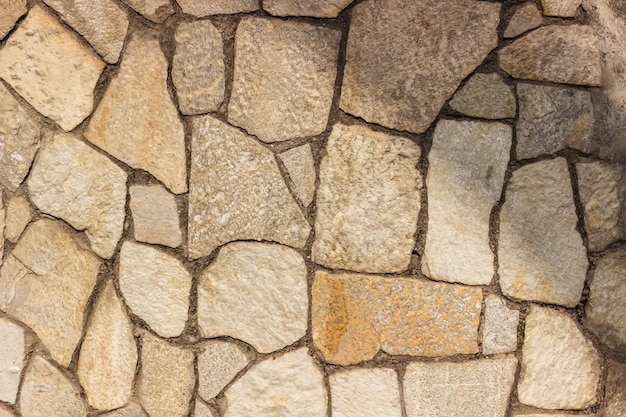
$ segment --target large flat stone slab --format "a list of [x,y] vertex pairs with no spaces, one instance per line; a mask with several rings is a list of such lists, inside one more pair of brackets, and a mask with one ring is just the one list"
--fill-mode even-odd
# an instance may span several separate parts
[[381,416],[392,417],[401,417],[402,413],[400,401],[400,396],[398,378],[396,371],[392,369],[382,368],[372,369],[353,369],[333,374],[329,377],[329,383],[332,402],[332,417],[377,417]]
[[130,207],[133,219],[134,232],[134,236],[137,241],[163,245],[171,247],[178,247],[182,242],[182,234],[180,226],[177,204],[173,195],[166,190],[162,185],[159,184],[146,186],[136,185],[129,187],[130,203]]
[[517,350],[517,337],[520,313],[519,310],[508,307],[505,300],[492,293],[485,298],[485,305],[482,350],[483,354],[489,355],[493,354],[513,352]]
[[583,0],[541,0],[543,10],[543,14],[547,16],[566,17],[574,17],[576,14]]
[[468,80],[466,84],[457,91],[449,104],[450,108],[465,115],[476,118],[489,119],[497,119],[514,118],[516,114],[516,99],[512,88],[504,82],[503,77],[497,73],[477,73]]

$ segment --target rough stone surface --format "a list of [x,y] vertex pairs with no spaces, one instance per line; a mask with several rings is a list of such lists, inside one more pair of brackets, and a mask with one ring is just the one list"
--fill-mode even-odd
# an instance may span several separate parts
[[298,205],[292,197],[281,175],[273,153],[253,139],[236,129],[210,116],[192,119],[191,163],[188,235],[189,257],[193,259],[208,255],[220,245],[236,240],[260,240],[273,241],[299,248],[304,246],[311,230]]
[[33,329],[50,352],[52,358],[62,365],[67,366],[82,335],[83,318],[85,307],[94,287],[100,264],[99,260],[89,252],[80,248],[67,231],[58,222],[44,219],[31,224],[27,229],[13,251],[6,259],[0,271],[0,309],[15,317]]
[[436,126],[429,156],[429,167],[427,181],[429,212],[426,242],[422,260],[422,272],[433,279],[476,285],[489,285],[494,275],[494,255],[489,245],[489,220],[493,207],[500,198],[511,147],[512,129],[505,124],[468,121],[441,120]]
[[174,11],[170,0],[121,0],[148,19],[154,22],[161,23],[171,15]]
[[626,180],[626,170],[623,165],[600,162],[576,163],[576,169],[578,181],[578,188],[585,219],[585,228],[587,233],[589,250],[595,252],[603,250],[610,244],[624,236],[626,229],[621,223],[626,220],[626,213],[622,207],[623,201],[626,201],[626,193],[620,189],[620,184]]
[[158,338],[147,332],[141,332],[141,359],[142,367],[137,379],[137,396],[141,404],[151,417],[187,417],[189,405],[193,395],[195,379],[194,362],[194,355],[191,350],[170,345],[167,341]]
[[601,86],[601,59],[593,29],[587,26],[575,25],[564,26],[558,25],[552,25],[539,28],[516,40],[511,44],[501,49],[497,54],[499,66],[510,75],[517,78],[559,83],[597,86]]
[[130,404],[111,412],[99,415],[99,417],[149,417],[147,413],[143,410],[141,406],[135,403],[130,403]]
[[167,191],[163,186],[159,185],[144,186],[137,185],[129,187],[130,201],[130,206],[133,218],[134,226],[134,236],[136,240],[144,242],[163,245],[171,247],[179,247],[182,241],[182,235],[179,222],[178,209],[174,196]]
[[605,255],[598,261],[590,286],[590,292],[586,309],[587,327],[598,336],[601,341],[617,353],[626,356],[626,304],[623,300],[626,300],[626,246],[616,251]]
[[601,375],[601,359],[590,340],[586,339],[571,318],[566,313],[534,305],[526,319],[520,381],[517,388],[519,401],[524,404],[547,409],[582,409],[590,406],[596,402],[596,391]]
[[78,378],[87,395],[89,404],[96,409],[108,410],[124,406],[131,397],[137,359],[137,351],[130,321],[125,312],[123,304],[116,294],[112,283],[110,280],[102,291],[94,307],[81,347],[77,371]]
[[204,345],[202,351],[198,356],[198,375],[199,381],[198,392],[201,397],[206,400],[210,400],[217,396],[228,383],[242,370],[246,367],[250,360],[244,351],[236,345],[232,343],[220,341],[211,341]]
[[[555,413],[557,414],[549,413],[520,413],[514,412],[513,417],[568,417],[573,415],[571,414],[567,414]],[[596,415],[588,414],[576,414],[577,416],[586,417],[596,417]]]
[[0,417],[16,417],[16,415],[6,406],[2,404],[0,404]]
[[4,10],[0,18],[0,39],[4,38],[13,27],[18,19],[27,12],[26,0],[0,0],[0,10]]
[[604,412],[603,417],[626,417],[626,365],[612,361],[608,361],[608,373],[606,387],[605,398],[606,404],[603,411]]
[[485,298],[485,306],[483,336],[482,350],[485,355],[513,352],[517,349],[517,334],[520,314],[519,311],[508,307],[503,299],[495,295],[491,294]]
[[542,13],[541,12],[534,2],[530,2],[530,1],[516,6],[512,16],[507,25],[503,35],[506,38],[513,38],[529,30],[539,27],[543,21]]
[[205,337],[230,336],[244,341],[252,345],[260,352],[271,352],[292,344],[306,334],[308,315],[307,272],[304,260],[295,250],[280,245],[251,242],[234,242],[222,248],[216,260],[201,276],[198,288],[198,323],[201,335]]
[[42,211],[65,220],[76,229],[85,231],[94,252],[105,259],[111,257],[123,232],[126,200],[126,173],[108,158],[81,141],[78,137],[72,134],[58,133],[42,148],[28,180],[28,189],[33,203]]
[[522,83],[518,83],[517,88],[519,100],[519,117],[516,126],[517,145],[516,150],[517,159],[533,158],[545,154],[550,154],[568,147],[576,149],[586,153],[590,151],[594,119],[593,107],[590,91],[570,88]]
[[176,30],[175,35],[176,48],[173,59],[172,70],[172,76],[179,102],[179,108],[183,114],[200,114],[215,111],[219,108],[224,98],[225,81],[224,70],[224,54],[221,34],[209,20],[202,20],[188,23],[182,22]]
[[418,0],[407,2],[403,0],[375,0],[360,3],[352,9],[346,61],[340,104],[342,109],[369,122],[380,124],[386,127],[420,133],[426,131],[446,101],[451,96],[461,83],[487,56],[497,44],[500,4],[468,0]]
[[462,417],[482,416],[487,417],[505,417],[515,375],[517,360],[514,356],[498,359],[481,359],[458,363],[443,362],[439,363],[423,363],[417,362],[409,364],[405,373],[403,386],[407,417],[447,417],[451,416]]
[[516,101],[515,96],[511,87],[504,83],[502,76],[497,73],[477,73],[469,79],[467,83],[455,93],[454,97],[449,104],[452,109],[467,116],[488,119],[495,119],[514,118],[516,114]]
[[317,270],[312,289],[312,334],[314,344],[327,362],[343,365],[353,364],[371,359],[380,349],[392,355],[413,355],[434,357],[477,353],[477,332],[481,310],[482,291],[477,288],[405,278],[397,278],[342,274],[333,275]]
[[364,272],[401,272],[407,268],[411,257],[420,206],[420,192],[422,180],[416,166],[420,156],[420,147],[408,139],[373,131],[366,127],[337,124],[333,128],[326,147],[326,155],[320,166],[320,184],[316,199],[317,212],[315,228],[316,235],[312,251],[314,261],[330,268],[338,268]]
[[533,163],[514,171],[506,192],[505,201],[500,212],[500,231],[498,247],[500,286],[505,294],[519,299],[558,304],[572,308],[578,304],[582,294],[588,263],[586,252],[581,236],[576,230],[577,218],[574,205],[571,182],[566,162],[562,157]]
[[332,403],[332,417],[401,417],[400,393],[397,374],[393,369],[375,368],[373,369],[355,369],[336,373],[330,376],[329,380]]
[[32,218],[32,209],[26,199],[21,196],[13,196],[9,201],[6,211],[6,223],[4,233],[6,239],[12,242],[16,242]]
[[82,44],[76,36],[65,28],[50,14],[40,6],[34,6],[15,32],[9,38],[0,52],[0,76],[38,111],[56,122],[66,131],[71,130],[84,120],[91,112],[93,107],[93,91],[105,64],[87,47]]
[[85,38],[104,59],[107,63],[117,63],[129,25],[127,14],[112,0],[43,0],[46,4],[56,10],[66,22]]
[[289,150],[278,155],[287,170],[288,174],[294,185],[293,191],[300,202],[306,207],[310,205],[313,199],[315,188],[316,173],[314,164],[315,164],[310,145],[306,144]]
[[186,178],[186,162],[183,126],[169,95],[166,82],[168,75],[168,64],[160,48],[158,38],[146,32],[135,32],[127,43],[117,76],[110,83],[85,132],[85,137],[94,144],[134,168],[143,169],[152,174],[174,193],[179,194],[187,191]]
[[184,329],[187,319],[192,277],[179,260],[170,255],[151,246],[125,241],[121,248],[119,272],[119,285],[126,302],[133,312],[142,319],[157,333],[163,337],[178,337]]
[[568,17],[573,17],[576,15],[578,8],[581,4],[583,0],[541,0],[543,10],[543,14],[547,16]]
[[87,407],[80,395],[79,389],[63,374],[51,364],[40,356],[34,356],[26,372],[20,395],[20,408],[22,417],[83,417],[87,415]]
[[270,358],[256,365],[226,391],[227,409],[223,412],[223,417],[272,417],[276,415],[306,417],[317,417],[326,415],[327,395],[323,382],[323,376],[308,354],[306,348],[301,348],[295,351],[287,353],[277,358]]
[[14,404],[17,398],[18,388],[20,381],[20,375],[24,366],[25,346],[24,332],[23,328],[8,319],[0,318],[0,340],[3,340],[0,344],[0,401],[2,401]]
[[193,417],[219,417],[214,411],[201,401],[197,399],[195,403],[195,405]]
[[263,0],[263,8],[269,13],[276,16],[307,16],[323,18],[332,18],[337,17],[340,12],[355,0]]
[[341,35],[339,31],[303,22],[249,17],[242,20],[237,29],[235,48],[236,53],[233,87],[228,113],[229,122],[245,129],[265,142],[273,142],[321,134],[325,130],[332,102],[337,69],[336,65]]
[[257,10],[259,7],[259,0],[176,0],[184,12],[198,17],[202,17],[219,14],[232,14],[250,12]]

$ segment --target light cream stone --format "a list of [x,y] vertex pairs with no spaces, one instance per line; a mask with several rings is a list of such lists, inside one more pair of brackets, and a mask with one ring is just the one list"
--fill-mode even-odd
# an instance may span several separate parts
[[608,372],[605,396],[606,402],[603,411],[602,417],[626,417],[626,364],[621,364],[614,361],[608,361]]
[[546,409],[584,409],[597,401],[596,392],[601,374],[601,358],[591,342],[582,333],[571,318],[565,313],[545,307],[533,305],[526,320],[520,380],[517,388],[519,401],[524,404]]
[[501,4],[468,0],[373,0],[359,3],[352,9],[345,68],[340,103],[342,109],[371,123],[379,124],[392,129],[421,133],[427,130],[447,100],[455,91],[463,80],[483,61],[498,42],[497,30]]
[[151,417],[186,417],[193,394],[195,381],[194,360],[194,355],[191,350],[170,345],[167,341],[158,338],[147,332],[142,332],[141,341],[141,359],[142,367],[137,379],[137,396],[141,404]]
[[134,403],[130,403],[123,407],[108,413],[101,414],[99,417],[149,417],[148,415],[142,408],[139,404]]
[[148,19],[157,23],[161,23],[167,19],[170,15],[174,13],[174,10],[170,0],[121,0]]
[[566,162],[562,157],[533,163],[514,171],[506,192],[505,201],[500,212],[500,230],[498,248],[500,286],[505,294],[515,298],[563,305],[567,307],[575,307],[579,302],[583,290],[588,264],[585,248],[581,237],[576,228],[577,221],[569,172]]
[[202,17],[219,14],[232,14],[250,12],[257,10],[259,7],[259,0],[176,0],[182,9],[184,13],[190,14],[198,17]]
[[93,290],[99,270],[100,262],[93,254],[79,247],[68,232],[57,222],[47,219],[42,219],[29,226],[12,252],[5,261],[0,272],[0,309],[15,317],[34,330],[50,352],[52,358],[63,366],[68,366],[75,349],[82,336],[82,331],[84,312],[89,297]]
[[453,110],[471,117],[489,119],[495,119],[514,118],[516,114],[516,100],[512,88],[505,83],[501,75],[497,73],[477,73],[469,79],[467,83],[457,91],[449,104]]
[[20,380],[20,375],[24,366],[25,353],[25,344],[24,331],[22,327],[5,318],[0,318],[0,356],[0,401],[4,401],[13,404],[16,402]]
[[491,294],[485,298],[484,326],[483,331],[483,339],[482,348],[483,354],[487,355],[512,352],[517,350],[517,334],[519,322],[519,311],[508,307],[503,299],[495,295]]
[[166,82],[168,75],[168,63],[159,46],[159,41],[154,35],[142,31],[134,33],[127,43],[117,76],[110,83],[85,132],[85,137],[95,145],[134,168],[146,170],[158,179],[176,195],[187,191],[186,178],[186,159],[183,127],[175,107],[170,98]]
[[223,417],[241,417],[245,416],[272,417],[276,415],[306,417],[318,417],[326,415],[327,401],[327,395],[323,382],[323,376],[308,354],[306,348],[301,348],[276,358],[270,358],[256,365],[226,391],[227,408],[223,413]]
[[429,156],[429,167],[427,181],[429,211],[428,230],[422,261],[422,272],[433,279],[476,285],[489,285],[494,275],[494,256],[489,243],[489,222],[492,209],[500,198],[512,142],[512,128],[504,124],[467,121],[442,120],[436,126]]
[[3,12],[0,16],[0,39],[4,38],[13,27],[19,18],[27,12],[26,0],[0,0],[0,8]]
[[332,374],[329,379],[333,417],[402,417],[398,377],[394,369],[374,368],[372,369],[353,369]]
[[255,140],[236,129],[210,116],[192,118],[191,168],[188,225],[188,256],[193,259],[208,255],[219,246],[234,240],[257,240],[272,241],[299,248],[304,246],[311,230],[298,205],[291,195],[280,173],[274,154]]
[[28,189],[32,202],[42,211],[65,220],[78,230],[84,230],[91,244],[92,250],[101,257],[108,258],[112,256],[123,231],[125,216],[127,174],[108,158],[81,141],[76,135],[64,133],[58,133],[52,137],[40,152],[28,180]]
[[174,196],[167,191],[163,186],[159,185],[144,186],[134,185],[129,188],[130,200],[130,206],[133,218],[134,230],[134,236],[137,241],[163,245],[171,247],[179,247],[182,241],[182,235],[179,222],[178,209]]
[[123,46],[129,24],[127,14],[112,0],[43,0],[46,4],[57,11],[67,23],[86,39],[107,63],[116,63],[118,59]]
[[403,383],[407,417],[453,417],[505,417],[517,366],[517,359],[511,356],[499,359],[487,359],[471,360],[459,363],[445,362],[432,362],[428,363],[418,362],[410,363],[407,368]]
[[315,164],[310,145],[306,144],[286,151],[278,155],[287,170],[288,174],[294,185],[293,191],[300,202],[306,207],[310,205],[313,199],[315,188],[316,173],[314,164]]
[[317,135],[325,131],[333,97],[341,32],[336,30],[298,21],[249,17],[242,20],[238,26],[235,43],[235,64],[233,88],[228,111],[228,121],[267,143]]
[[401,272],[409,266],[420,207],[421,176],[416,167],[420,154],[419,146],[408,139],[377,132],[365,127],[335,124],[327,143],[325,156],[320,166],[320,183],[316,200],[317,212],[315,228],[315,239],[312,251],[313,261],[326,267],[365,272]]
[[179,260],[170,255],[151,246],[125,241],[122,246],[120,255],[119,282],[120,288],[127,304],[135,314],[145,321],[156,333],[163,337],[178,337],[184,329],[187,320],[192,277]]
[[211,341],[205,344],[202,351],[198,356],[198,377],[199,381],[198,392],[201,397],[206,400],[210,400],[217,396],[228,383],[242,370],[246,367],[250,360],[244,351],[235,344],[222,341]]
[[512,38],[537,27],[541,25],[543,21],[542,13],[541,12],[534,2],[529,1],[516,6],[512,16],[508,23],[503,35],[506,38]]
[[216,413],[210,408],[208,406],[198,399],[196,399],[193,417],[219,417],[217,413]]
[[541,0],[543,10],[543,14],[547,16],[568,17],[572,17],[576,16],[577,11],[583,0]]
[[25,198],[21,196],[13,196],[9,201],[6,211],[6,223],[4,231],[4,235],[6,239],[14,243],[18,240],[23,231],[30,222],[33,214],[31,206]]
[[116,294],[112,283],[110,280],[104,288],[94,306],[81,347],[77,371],[78,378],[86,393],[90,405],[96,409],[106,410],[118,408],[124,406],[131,397],[137,359],[137,351],[130,321],[125,312],[123,304]]
[[22,417],[83,417],[87,415],[87,407],[80,395],[79,388],[72,383],[67,377],[51,364],[40,356],[33,356],[25,374],[20,396],[20,408]]
[[59,23],[53,16],[40,6],[34,6],[16,30],[8,39],[0,52],[0,76],[38,111],[56,122],[66,131],[72,130],[91,113],[93,106],[93,90],[105,65],[90,49],[82,44],[78,38]]
[[269,13],[276,16],[307,16],[323,18],[332,18],[337,17],[339,13],[355,0],[263,0],[263,8]]
[[266,353],[280,349],[297,341],[306,334],[308,316],[307,271],[303,258],[295,250],[275,244],[248,242],[234,242],[222,248],[216,260],[201,275],[198,287],[198,323],[201,335],[208,338],[220,336],[230,336],[244,341],[252,345],[260,352]]
[[16,414],[13,413],[9,407],[2,404],[0,404],[0,417],[16,417]]

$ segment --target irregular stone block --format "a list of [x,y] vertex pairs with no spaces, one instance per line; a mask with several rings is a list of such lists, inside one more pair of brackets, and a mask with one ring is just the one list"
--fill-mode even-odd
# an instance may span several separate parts
[[310,145],[306,144],[286,151],[278,155],[287,170],[288,174],[294,185],[294,192],[299,201],[306,207],[312,202],[315,189],[316,172],[315,171],[315,162],[312,154]]
[[491,294],[485,298],[485,306],[483,336],[482,352],[486,355],[512,352],[517,350],[517,333],[519,322],[519,311],[508,307],[503,299],[495,295]]
[[333,374],[329,377],[330,390],[332,401],[332,417],[401,417],[400,393],[397,374],[393,369],[375,368],[373,369],[353,369]]
[[176,0],[182,9],[184,13],[190,14],[198,17],[202,17],[219,14],[231,14],[251,12],[257,10],[259,7],[259,0]]
[[0,39],[4,38],[15,25],[18,19],[27,12],[27,4],[26,0],[0,0],[0,10],[4,10],[0,18]]
[[26,198],[19,196],[13,196],[9,201],[6,211],[6,223],[4,233],[6,239],[14,243],[18,240],[23,231],[30,222],[32,218],[32,209]]
[[506,38],[513,38],[529,30],[539,27],[543,21],[542,13],[541,12],[534,2],[529,1],[516,6],[512,16],[507,25],[503,35]]
[[263,0],[263,8],[269,13],[276,16],[308,16],[322,18],[332,18],[337,17],[340,12],[355,0],[267,0]]
[[605,400],[605,405],[603,409],[603,417],[626,417],[626,365],[612,361],[608,361],[608,373],[606,385]]
[[583,0],[541,0],[543,10],[543,14],[547,16],[568,17],[573,17],[576,15],[578,8],[581,4]]
[[113,411],[99,415],[101,417],[149,417],[147,413],[146,413],[141,406],[135,403],[130,403],[123,407]]
[[164,22],[174,11],[170,0],[121,0],[125,3],[151,21],[158,23]]
[[511,87],[504,83],[502,76],[497,73],[477,73],[469,79],[465,85],[457,91],[449,104],[453,110],[471,117],[490,119],[495,119],[514,118],[516,114],[516,101],[515,96]]
[[198,392],[201,397],[206,400],[210,400],[217,396],[228,383],[242,370],[246,367],[250,360],[244,351],[235,344],[221,341],[211,341],[204,345],[202,351],[198,356],[198,377],[199,381]]
[[13,404],[16,402],[20,380],[20,376],[25,363],[26,346],[25,345],[24,331],[22,327],[5,318],[0,318],[0,340],[3,340],[0,344],[0,401],[7,402]]
[[134,223],[134,236],[136,240],[149,243],[158,244],[175,248],[181,245],[182,239],[182,235],[179,222],[178,209],[174,196],[167,191],[163,186],[159,185],[143,186],[136,185],[129,188],[130,200],[130,206]]

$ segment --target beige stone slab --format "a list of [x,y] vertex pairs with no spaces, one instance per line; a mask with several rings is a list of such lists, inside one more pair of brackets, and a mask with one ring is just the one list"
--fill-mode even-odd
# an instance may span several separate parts
[[221,14],[231,14],[251,12],[259,9],[259,0],[176,0],[182,9],[184,13],[190,14],[199,17]]
[[263,0],[263,8],[269,13],[276,16],[308,16],[322,18],[332,18],[337,17],[339,13],[355,0]]
[[160,23],[164,22],[170,15],[175,12],[170,0],[121,0],[145,17],[153,22]]
[[221,341],[210,341],[202,346],[202,350],[198,356],[198,392],[201,397],[206,400],[210,400],[216,397],[226,385],[230,383],[238,373],[246,367],[250,360],[245,352],[239,347],[233,343]]
[[487,119],[495,119],[514,118],[516,114],[516,99],[512,88],[504,82],[503,77],[497,73],[477,73],[470,78],[465,85],[458,90],[455,94],[449,105],[453,110],[471,117]]
[[572,17],[576,16],[576,14],[583,0],[541,0],[543,10],[543,14],[547,16],[566,17]]
[[0,0],[0,8],[3,12],[0,16],[0,39],[4,38],[15,25],[18,19],[27,12],[27,0]]
[[306,144],[286,151],[278,155],[287,170],[288,174],[294,185],[294,191],[299,201],[306,207],[311,204],[315,190],[316,173],[314,164],[315,164],[310,145]]
[[609,361],[607,365],[608,369],[605,397],[606,401],[602,411],[604,412],[603,417],[626,417],[626,365],[613,361]]
[[132,402],[127,405],[121,408],[119,408],[111,412],[106,413],[99,415],[102,417],[149,417],[148,415],[139,404]]
[[33,212],[29,203],[23,196],[13,196],[9,201],[6,210],[6,221],[4,233],[6,239],[14,243],[18,240],[23,231],[30,222],[32,218]]
[[7,402],[13,404],[16,402],[21,377],[21,373],[25,363],[26,347],[24,329],[17,324],[5,318],[0,318],[0,340],[3,340],[0,344],[0,401]]
[[16,413],[15,415],[8,406],[1,404],[0,405],[0,417],[16,417]]
[[329,377],[329,383],[332,402],[332,417],[377,417],[381,416],[392,417],[402,417],[398,377],[395,370],[386,368],[374,368],[372,369],[353,369],[333,374]]
[[177,205],[174,196],[170,193],[161,185],[154,185],[146,186],[134,185],[129,188],[130,202],[130,206],[133,218],[134,232],[134,236],[136,240],[143,242],[168,246],[174,248],[180,246],[182,239]]
[[196,399],[193,417],[219,417],[219,416],[214,410],[198,399]]
[[534,2],[529,1],[516,6],[512,16],[507,25],[503,35],[506,38],[512,38],[524,33],[541,25],[543,21],[542,13]]
[[493,294],[491,294],[485,298],[485,304],[483,334],[482,352],[487,355],[513,352],[517,350],[517,337],[520,313],[518,310],[508,307],[505,300]]

